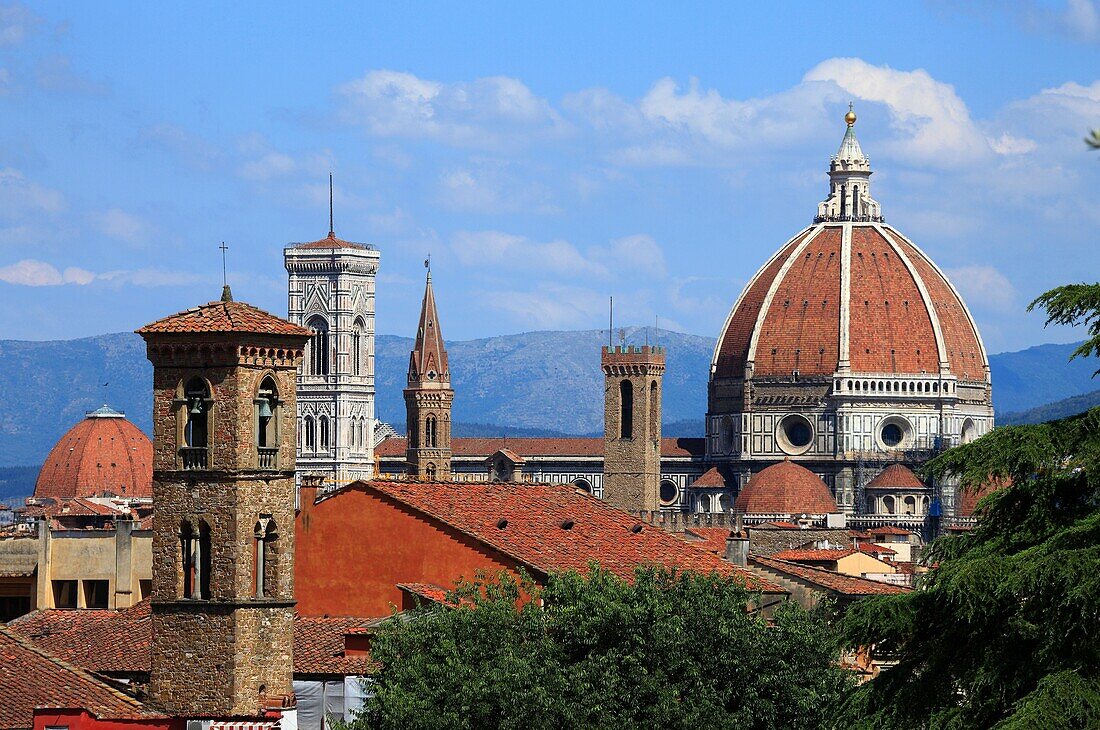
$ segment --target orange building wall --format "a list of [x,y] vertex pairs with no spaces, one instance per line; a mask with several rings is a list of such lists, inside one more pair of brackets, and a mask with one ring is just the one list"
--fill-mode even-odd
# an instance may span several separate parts
[[478,569],[493,573],[503,570],[518,577],[519,565],[513,560],[443,524],[434,521],[379,494],[353,487],[314,505],[316,488],[301,488],[301,508],[296,521],[295,590],[298,614],[305,616],[353,616],[373,618],[388,615],[394,606],[402,609],[402,591],[395,586],[400,583],[431,583],[450,589],[459,578],[473,579]]

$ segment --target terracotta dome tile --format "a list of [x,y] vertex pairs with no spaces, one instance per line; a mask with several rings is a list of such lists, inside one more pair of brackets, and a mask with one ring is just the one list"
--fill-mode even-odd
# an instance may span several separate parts
[[102,493],[135,497],[152,497],[152,443],[146,435],[120,413],[106,409],[99,409],[69,429],[53,447],[39,473],[33,496],[60,499],[95,496]]
[[748,483],[738,495],[734,505],[734,511],[746,514],[828,514],[837,512],[836,503],[829,489],[821,479],[806,468],[786,460],[766,468],[750,477]]

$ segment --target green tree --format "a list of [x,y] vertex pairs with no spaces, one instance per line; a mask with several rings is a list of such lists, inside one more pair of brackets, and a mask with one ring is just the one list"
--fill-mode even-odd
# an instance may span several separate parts
[[[454,595],[458,608],[420,607],[411,616],[391,619],[373,643],[372,653],[382,666],[369,687],[375,693],[353,725],[359,728],[545,728],[724,727],[733,728],[816,727],[853,682],[836,664],[840,643],[822,619],[791,603],[780,606],[771,623],[745,609],[753,598],[736,579],[640,568],[630,583],[594,566],[586,577],[573,572],[550,576],[544,589],[519,585],[505,576],[462,586]],[[526,593],[536,600],[518,601]]]
[[[925,471],[936,479],[958,478],[963,489],[977,490],[991,483],[1009,484],[979,501],[976,528],[968,534],[940,538],[931,545],[929,559],[935,566],[917,591],[905,595],[876,598],[854,605],[842,623],[849,642],[892,653],[899,664],[858,689],[847,701],[841,724],[848,727],[939,728],[1100,728],[1100,407],[1075,416],[1042,424],[999,428],[972,443],[948,451],[928,464]],[[1031,306],[1046,309],[1049,323],[1088,325],[1090,338],[1078,351],[1079,355],[1099,354],[1100,336],[1100,284],[1061,287],[1039,297]]]

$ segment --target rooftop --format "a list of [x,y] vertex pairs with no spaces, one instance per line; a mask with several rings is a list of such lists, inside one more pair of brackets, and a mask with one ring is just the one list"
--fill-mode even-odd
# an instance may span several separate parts
[[847,596],[878,595],[890,595],[908,592],[907,588],[882,582],[842,574],[820,568],[808,566],[774,557],[765,557],[751,554],[749,560],[755,565],[809,582],[831,591]]
[[[455,456],[485,458],[505,448],[516,454],[527,458],[552,457],[569,457],[600,458],[604,457],[604,439],[599,437],[461,437],[451,439],[452,454]],[[662,457],[702,457],[705,453],[705,440],[701,438],[662,438]],[[405,458],[407,442],[404,437],[392,437],[384,440],[375,448],[375,456]]]
[[630,579],[639,565],[662,565],[672,568],[740,577],[750,589],[775,593],[782,590],[702,549],[686,543],[684,539],[647,524],[588,495],[578,494],[572,486],[497,482],[431,482],[396,480],[376,480],[368,482],[358,482],[320,496],[317,504],[339,498],[343,492],[355,489],[378,493],[476,539],[541,574],[573,569],[584,573],[592,561],[621,578]]
[[188,309],[153,322],[135,331],[139,334],[194,333],[245,333],[309,337],[311,331],[243,302],[229,301],[216,301]]

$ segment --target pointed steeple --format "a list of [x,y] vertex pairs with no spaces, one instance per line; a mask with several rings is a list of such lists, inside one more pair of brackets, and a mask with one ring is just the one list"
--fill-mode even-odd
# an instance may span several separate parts
[[409,386],[429,386],[433,384],[445,388],[449,387],[449,365],[435,302],[430,267],[426,276],[426,284],[415,344],[410,356],[408,379]]
[[818,214],[814,221],[840,221],[879,222],[883,220],[879,203],[869,196],[869,179],[872,173],[869,159],[864,153],[854,131],[854,126],[857,118],[851,103],[844,118],[847,128],[837,153],[831,160],[829,172],[830,182],[830,193],[826,200],[819,204]]

